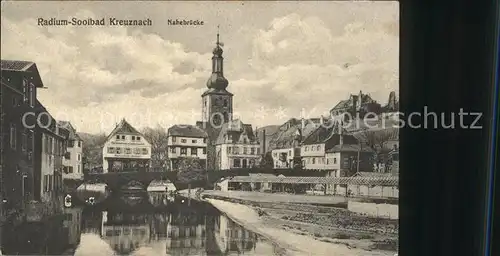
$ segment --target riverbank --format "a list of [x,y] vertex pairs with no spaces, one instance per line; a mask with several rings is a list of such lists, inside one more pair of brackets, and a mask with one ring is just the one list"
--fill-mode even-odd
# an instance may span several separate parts
[[[255,232],[267,237],[288,251],[292,255],[394,255],[397,250],[398,228],[398,220],[374,218],[354,213],[342,208],[332,207],[334,205],[323,206],[325,200],[333,200],[324,196],[320,202],[312,199],[307,203],[295,203],[309,196],[277,195],[269,194],[265,197],[241,193],[230,197],[222,196],[207,190],[201,196],[207,201],[234,220],[247,227],[253,228]],[[180,191],[181,195],[187,196],[187,191]],[[247,200],[255,196],[256,200]],[[286,201],[280,199],[287,197]],[[192,190],[191,196],[195,195]],[[313,247],[314,251],[310,251]]]

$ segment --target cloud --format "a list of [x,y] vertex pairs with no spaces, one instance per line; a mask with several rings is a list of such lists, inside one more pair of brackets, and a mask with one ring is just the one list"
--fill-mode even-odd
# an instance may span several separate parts
[[[44,82],[49,89],[39,91],[39,98],[56,118],[71,120],[82,132],[110,131],[115,121],[125,118],[138,127],[154,126],[158,123],[168,126],[178,123],[193,123],[200,118],[192,113],[201,113],[201,96],[210,73],[211,63],[211,52],[201,53],[188,50],[182,40],[174,41],[165,36],[147,32],[117,27],[92,28],[74,27],[38,27],[34,19],[14,20],[2,15],[1,46],[2,59],[30,60],[37,63]],[[399,48],[397,16],[392,15],[379,20],[366,20],[359,14],[340,29],[318,17],[293,14],[271,19],[265,27],[253,27],[251,23],[237,28],[225,48],[225,74],[230,83],[228,90],[234,93],[234,111],[243,121],[258,126],[282,123],[276,117],[275,112],[284,110],[291,117],[298,117],[303,109],[312,115],[318,115],[327,111],[339,101],[360,90],[371,93],[374,98],[385,103],[390,90],[398,90],[398,62]],[[96,17],[91,11],[80,11],[74,17]],[[266,109],[270,114],[260,117],[255,117],[256,109]],[[199,43],[212,44],[211,38]]]

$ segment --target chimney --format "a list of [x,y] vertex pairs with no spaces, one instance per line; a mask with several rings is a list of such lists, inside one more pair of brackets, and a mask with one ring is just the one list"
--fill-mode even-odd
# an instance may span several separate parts
[[323,125],[324,124],[324,120],[322,115],[320,115],[320,125]]
[[303,117],[301,120],[301,129],[303,130],[305,127],[305,120]]
[[339,141],[339,145],[342,146],[343,144],[343,125],[341,120],[339,124],[338,122],[338,127]]
[[262,138],[261,151],[263,152],[261,152],[264,156],[266,152],[266,131],[264,127],[262,130]]

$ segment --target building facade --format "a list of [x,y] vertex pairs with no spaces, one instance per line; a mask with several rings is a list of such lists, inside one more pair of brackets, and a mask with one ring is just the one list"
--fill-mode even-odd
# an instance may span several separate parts
[[137,171],[142,170],[148,170],[150,166],[151,156],[151,145],[144,137],[144,135],[139,132],[124,119],[121,120],[121,121],[108,136],[103,148],[103,173],[112,172]]
[[356,114],[359,114],[362,119],[365,114],[370,112],[379,115],[382,111],[381,105],[371,98],[371,96],[367,94],[363,94],[361,90],[358,95],[350,95],[349,99],[341,101],[330,110],[330,116],[337,116],[346,113],[350,114],[352,117],[356,117]]
[[237,119],[223,124],[220,134],[216,141],[216,170],[226,170],[236,168],[251,168],[255,166],[259,163],[261,158],[260,145],[255,135],[251,125],[244,123]]
[[44,110],[45,115],[41,116],[42,123],[49,124],[47,127],[40,127],[37,131],[36,137],[40,146],[40,156],[36,158],[36,174],[41,175],[35,180],[40,180],[36,184],[37,189],[36,194],[40,198],[42,202],[49,203],[56,203],[62,200],[60,197],[62,189],[63,159],[66,152],[66,146],[69,135],[69,131],[58,125],[56,120],[52,117],[42,105],[38,102],[40,108]]
[[64,121],[60,121],[59,124],[62,128],[63,127],[69,131],[69,137],[66,145],[67,147],[67,151],[64,157],[63,162],[63,179],[83,179],[83,141],[78,135],[75,128],[71,124],[70,122]]
[[[17,209],[23,207],[23,204],[31,200],[35,199],[35,151],[36,109],[36,89],[44,86],[35,63],[26,61],[21,61],[1,60],[1,64],[0,125],[1,133],[0,155],[1,159],[0,164],[0,215],[10,209]],[[26,125],[23,124],[23,116],[25,120]]]
[[174,125],[168,129],[167,135],[168,153],[167,153],[170,170],[174,171],[178,170],[179,162],[183,159],[187,157],[195,158],[199,160],[200,167],[206,168],[207,162],[207,145],[208,135],[204,130],[196,126],[188,125]]

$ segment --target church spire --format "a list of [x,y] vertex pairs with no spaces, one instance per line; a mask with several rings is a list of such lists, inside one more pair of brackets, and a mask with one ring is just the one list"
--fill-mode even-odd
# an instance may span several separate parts
[[207,82],[207,86],[208,88],[219,89],[226,89],[228,85],[228,81],[224,78],[223,73],[223,58],[222,56],[223,52],[222,48],[224,43],[220,42],[219,26],[217,26],[217,37],[216,46],[213,50],[212,65],[212,74],[208,81]]

